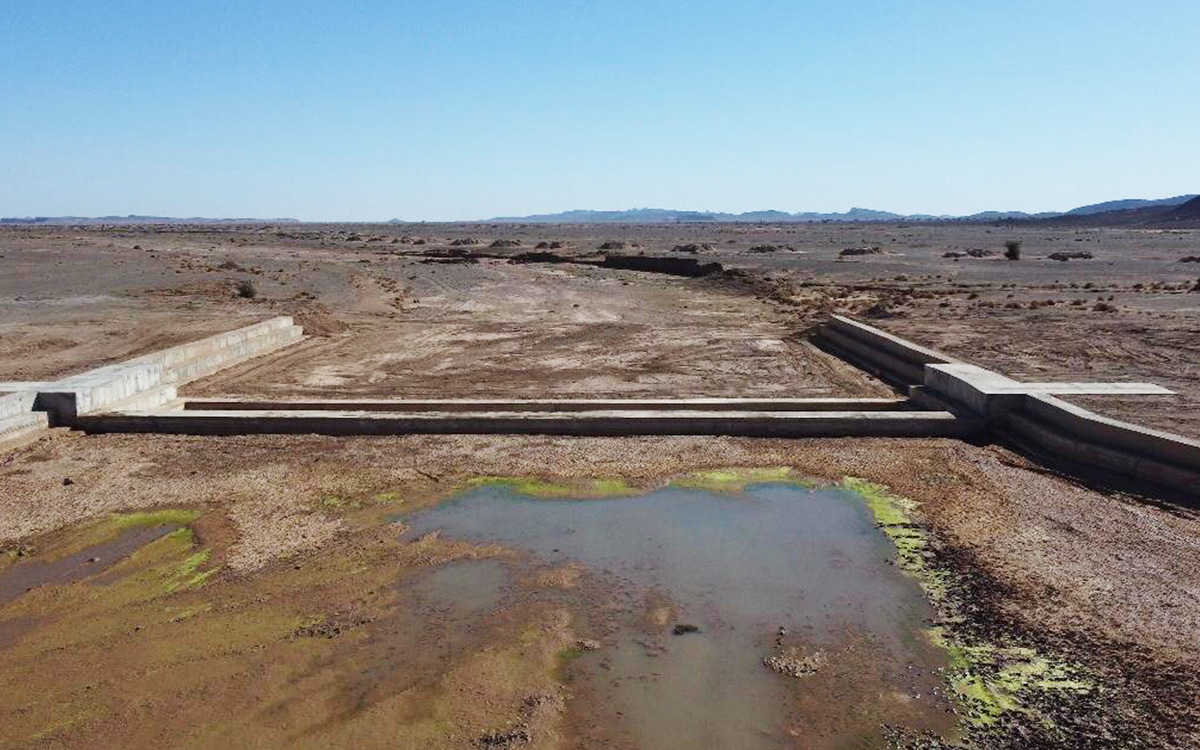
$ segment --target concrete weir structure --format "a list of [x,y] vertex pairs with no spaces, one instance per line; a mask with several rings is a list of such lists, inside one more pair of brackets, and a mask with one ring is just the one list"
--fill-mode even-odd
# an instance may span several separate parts
[[114,432],[220,435],[275,434],[379,435],[420,433],[594,435],[723,435],[761,437],[932,437],[997,439],[1032,454],[1085,470],[1122,476],[1200,496],[1200,442],[1103,417],[1056,398],[1073,394],[1170,394],[1166,389],[1147,383],[1024,383],[928,349],[844,316],[833,316],[813,334],[820,347],[896,386],[905,397],[854,399],[364,399],[179,398],[176,387],[254,357],[265,355],[303,339],[302,330],[288,317],[280,317],[206,339],[51,382],[0,384],[0,442],[58,425],[95,433]]

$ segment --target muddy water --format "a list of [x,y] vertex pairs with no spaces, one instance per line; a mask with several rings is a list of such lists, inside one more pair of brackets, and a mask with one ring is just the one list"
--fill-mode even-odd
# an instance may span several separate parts
[[124,531],[111,540],[55,560],[18,563],[0,573],[0,606],[37,587],[47,585],[60,585],[82,580],[105,570],[143,546],[177,529],[179,525],[161,524],[154,526],[135,527]]
[[[573,728],[579,745],[619,744],[654,749],[879,746],[882,724],[946,734],[953,725],[949,705],[937,696],[942,655],[919,632],[931,612],[918,587],[887,564],[893,550],[860,500],[847,490],[813,490],[789,484],[761,484],[734,495],[673,488],[620,499],[535,499],[498,487],[478,488],[406,520],[406,539],[439,529],[446,536],[506,545],[524,551],[539,565],[583,564],[589,581],[611,592],[587,617],[601,646],[571,663],[573,693],[586,699],[573,701]],[[450,570],[432,584],[443,602],[451,589],[472,609],[495,597],[500,580]],[[782,658],[782,671],[763,664],[770,657]]]

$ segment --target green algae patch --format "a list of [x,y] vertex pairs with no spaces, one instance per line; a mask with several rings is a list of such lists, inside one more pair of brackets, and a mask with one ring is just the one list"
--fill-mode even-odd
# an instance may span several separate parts
[[759,467],[757,468],[728,468],[693,472],[673,479],[670,483],[671,487],[728,493],[738,493],[755,484],[784,482],[798,484],[805,486],[815,486],[815,482],[809,477],[796,473],[791,467]]
[[928,640],[945,651],[949,659],[946,681],[961,709],[960,714],[970,727],[982,728],[995,724],[1006,712],[1036,714],[1029,697],[1036,693],[1087,693],[1096,688],[1077,669],[1055,662],[1027,647],[987,642],[969,635],[961,625],[965,620],[964,609],[954,593],[953,573],[938,568],[934,562],[934,539],[918,521],[919,503],[894,494],[885,486],[854,477],[846,477],[841,486],[858,494],[872,514],[878,526],[895,546],[898,568],[918,583],[938,613],[940,623],[927,630]]
[[599,478],[552,482],[538,477],[514,476],[482,476],[470,479],[466,483],[468,487],[504,487],[516,493],[535,498],[595,498],[624,496],[634,494],[640,491],[621,478]]
[[561,683],[567,683],[572,682],[569,669],[571,664],[583,656],[587,651],[578,645],[573,645],[560,650],[556,655],[555,662],[552,673],[555,680]]
[[69,531],[62,535],[52,544],[47,546],[47,555],[55,557],[63,557],[112,540],[124,533],[135,529],[159,526],[187,526],[195,522],[201,515],[201,511],[193,509],[169,508],[125,513],[113,513],[99,520]]

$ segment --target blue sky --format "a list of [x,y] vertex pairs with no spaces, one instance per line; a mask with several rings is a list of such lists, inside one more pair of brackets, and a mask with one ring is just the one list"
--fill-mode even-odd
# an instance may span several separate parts
[[967,213],[987,209],[1050,210],[1121,197],[1160,197],[1200,190],[1200,2],[1167,0],[1136,4],[1106,0],[800,1],[586,1],[294,2],[12,1],[0,4],[0,215],[121,214],[287,217],[316,220],[462,219],[586,208],[659,207],[716,210],[844,210],[854,205],[903,212]]

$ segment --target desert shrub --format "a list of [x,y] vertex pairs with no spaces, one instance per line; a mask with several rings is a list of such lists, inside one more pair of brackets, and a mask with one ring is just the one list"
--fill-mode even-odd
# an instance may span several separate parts
[[243,280],[238,283],[236,291],[238,297],[246,299],[254,299],[257,295],[257,289],[254,283],[249,280]]
[[1018,240],[1010,240],[1005,242],[1005,257],[1009,260],[1015,261],[1020,259],[1021,254],[1022,242]]

